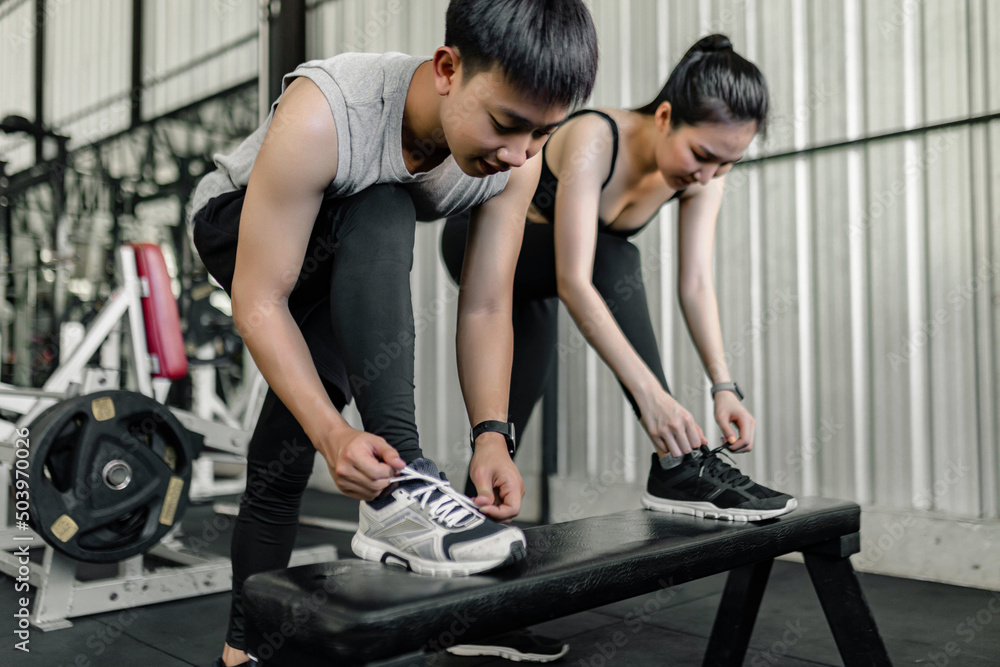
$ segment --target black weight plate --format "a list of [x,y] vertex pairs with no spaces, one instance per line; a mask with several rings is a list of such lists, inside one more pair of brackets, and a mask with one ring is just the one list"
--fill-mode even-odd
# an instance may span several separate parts
[[123,391],[104,391],[66,400],[47,410],[29,426],[32,448],[29,476],[32,499],[29,512],[34,529],[54,548],[78,560],[90,562],[116,562],[144,552],[156,544],[183,515],[187,505],[194,450],[187,433],[167,407],[141,394]]

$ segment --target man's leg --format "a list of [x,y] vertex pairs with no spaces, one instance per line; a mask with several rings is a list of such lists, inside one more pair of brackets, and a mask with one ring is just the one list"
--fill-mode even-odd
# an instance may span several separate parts
[[[245,643],[242,592],[244,581],[252,574],[287,567],[297,531],[301,499],[313,467],[315,449],[297,421],[270,388],[266,395],[257,425],[250,441],[247,458],[247,487],[241,499],[239,515],[235,523],[232,541],[233,585],[230,621],[226,642],[232,648],[254,654],[255,647],[247,647]],[[344,402],[338,391],[328,384],[327,389],[338,410],[343,408]]]
[[382,436],[409,463],[422,456],[416,429],[414,393],[414,325],[410,285],[416,217],[412,201],[403,189],[382,184],[346,199],[334,222],[335,251],[329,288],[334,338],[345,367],[351,392],[355,399],[366,431]]

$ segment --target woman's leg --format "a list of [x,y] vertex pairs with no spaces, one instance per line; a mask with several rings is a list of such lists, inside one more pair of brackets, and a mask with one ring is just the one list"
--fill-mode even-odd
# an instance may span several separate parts
[[[607,234],[598,234],[598,242],[596,247],[593,280],[595,286],[605,301],[626,338],[659,381],[664,390],[670,392],[664,373],[658,345],[651,321],[643,278],[640,253],[637,247],[625,239]],[[639,409],[632,395],[622,386],[623,390],[638,418]]]

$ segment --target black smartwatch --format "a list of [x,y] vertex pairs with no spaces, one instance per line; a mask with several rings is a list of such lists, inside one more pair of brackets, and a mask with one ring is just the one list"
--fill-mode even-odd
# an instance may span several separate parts
[[743,400],[744,396],[735,382],[725,382],[714,384],[711,389],[711,394],[714,398],[715,394],[721,391],[732,391],[738,398],[741,402]]
[[475,453],[475,441],[480,435],[486,432],[493,432],[500,433],[505,438],[509,455],[513,458],[516,450],[515,431],[514,423],[492,420],[488,420],[480,423],[473,427],[470,436],[470,443]]

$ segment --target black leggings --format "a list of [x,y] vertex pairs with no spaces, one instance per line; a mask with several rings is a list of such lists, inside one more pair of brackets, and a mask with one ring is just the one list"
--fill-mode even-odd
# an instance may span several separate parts
[[[523,433],[534,406],[542,396],[547,378],[554,369],[558,351],[557,330],[558,295],[555,271],[554,232],[551,224],[527,222],[514,278],[513,325],[514,344],[509,403],[509,419],[514,423],[517,435]],[[593,282],[628,340],[665,389],[669,391],[649,313],[638,248],[625,238],[600,232],[597,236]],[[442,232],[441,247],[444,261],[453,279],[458,281],[461,273],[469,224],[467,215],[449,217]],[[623,390],[638,418],[639,410],[633,397],[623,386]]]
[[[354,397],[366,430],[386,439],[408,463],[422,456],[416,431],[414,399],[414,328],[410,284],[416,216],[411,198],[401,188],[381,184],[347,198],[323,201],[304,259],[299,279],[289,298],[289,309],[302,331],[329,396],[339,411]],[[250,574],[287,567],[297,529],[300,501],[313,467],[316,451],[296,419],[269,388],[249,446],[247,488],[244,492],[232,542],[233,594],[227,644],[246,651],[242,599],[243,583]],[[194,242],[207,269],[231,294],[238,228],[245,193],[237,192],[212,199],[194,218]]]

